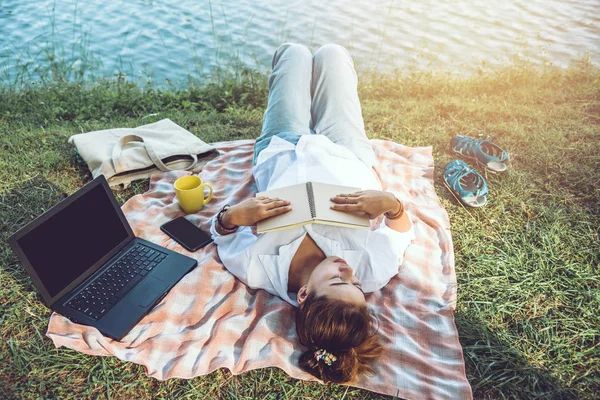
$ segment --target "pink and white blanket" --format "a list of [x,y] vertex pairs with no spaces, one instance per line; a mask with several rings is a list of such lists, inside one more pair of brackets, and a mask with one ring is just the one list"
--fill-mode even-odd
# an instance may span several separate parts
[[[302,349],[295,332],[293,306],[261,290],[250,290],[221,265],[214,243],[195,253],[189,253],[159,230],[159,225],[182,214],[174,197],[173,183],[183,172],[153,175],[148,192],[133,197],[124,204],[123,210],[136,235],[199,260],[198,267],[185,276],[153,310],[119,342],[103,336],[94,328],[76,324],[56,313],[51,316],[47,334],[57,347],[63,346],[88,354],[115,357],[143,365],[150,376],[163,380],[175,377],[190,378],[207,374],[219,368],[227,368],[234,374],[265,367],[278,367],[294,378],[309,380],[315,379],[298,368],[297,361]],[[392,191],[402,198],[413,217],[416,238],[408,248],[397,276],[382,290],[367,296],[367,302],[375,311],[386,351],[375,367],[375,375],[361,376],[350,385],[385,394],[410,399],[472,399],[471,388],[466,378],[463,356],[453,315],[456,302],[456,282],[453,247],[448,216],[437,197],[433,185],[433,161],[431,147],[411,148],[388,141],[372,140],[378,162],[375,168],[386,190]],[[214,190],[213,200],[198,213],[187,217],[206,231],[212,218],[225,204],[233,204],[254,195],[255,187],[251,172],[253,140],[215,143],[220,155],[205,166],[201,174],[202,180],[212,183]]]

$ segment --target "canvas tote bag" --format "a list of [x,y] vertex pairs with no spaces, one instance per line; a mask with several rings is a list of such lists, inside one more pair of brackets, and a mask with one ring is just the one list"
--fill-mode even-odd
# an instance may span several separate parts
[[206,143],[188,131],[168,119],[164,119],[157,122],[135,128],[124,128],[110,129],[73,135],[69,138],[68,142],[74,145],[78,153],[86,163],[94,178],[101,174],[105,175],[110,186],[116,189],[127,188],[132,181],[149,177],[153,173],[177,170],[191,170],[197,173],[210,160],[217,156],[215,148]]

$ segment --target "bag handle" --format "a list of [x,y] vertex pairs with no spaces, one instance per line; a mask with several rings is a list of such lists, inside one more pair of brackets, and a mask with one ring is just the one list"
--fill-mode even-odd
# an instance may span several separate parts
[[[118,174],[125,171],[121,161],[121,155],[123,147],[128,143],[133,142],[138,142],[142,143],[150,159],[160,171],[166,172],[175,170],[165,165],[161,159],[156,153],[155,151],[141,136],[132,134],[121,137],[118,142],[114,145],[112,153],[112,161],[115,169],[115,173]],[[183,170],[188,170],[194,167],[197,163],[198,159],[196,154],[190,154],[193,160],[189,166]]]

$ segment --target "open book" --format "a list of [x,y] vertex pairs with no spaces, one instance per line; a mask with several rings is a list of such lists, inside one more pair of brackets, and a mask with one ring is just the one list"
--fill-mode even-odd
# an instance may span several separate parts
[[334,203],[329,200],[339,194],[353,193],[362,189],[359,188],[312,182],[304,183],[257,193],[256,196],[277,197],[291,202],[292,211],[257,222],[257,234],[285,229],[312,223],[316,223],[355,228],[369,228],[370,224],[368,216],[355,213],[350,213],[329,209]]

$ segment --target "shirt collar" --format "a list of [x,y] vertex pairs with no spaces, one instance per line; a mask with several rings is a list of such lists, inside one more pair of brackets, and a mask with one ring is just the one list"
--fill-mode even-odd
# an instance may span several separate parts
[[289,271],[292,259],[306,235],[304,234],[289,244],[280,246],[277,255],[258,255],[258,259],[262,264],[266,275],[270,281],[273,288],[282,299],[297,307],[297,293],[288,292],[288,285]]

